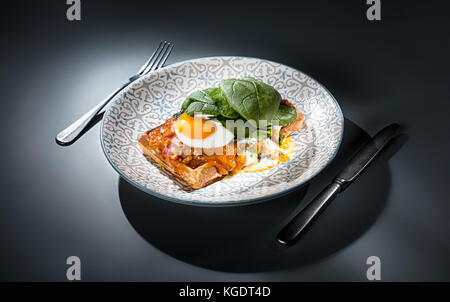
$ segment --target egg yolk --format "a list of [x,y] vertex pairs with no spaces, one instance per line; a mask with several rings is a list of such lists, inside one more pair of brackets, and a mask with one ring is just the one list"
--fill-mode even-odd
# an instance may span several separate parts
[[214,123],[208,120],[196,117],[196,118],[190,116],[185,113],[178,118],[175,124],[177,131],[183,135],[192,139],[205,139],[216,131]]

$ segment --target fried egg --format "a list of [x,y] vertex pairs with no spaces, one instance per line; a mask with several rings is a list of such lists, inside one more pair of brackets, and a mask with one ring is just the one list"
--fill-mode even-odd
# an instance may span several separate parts
[[184,144],[193,148],[218,148],[229,144],[234,138],[234,134],[228,130],[219,122],[204,118],[197,117],[192,117],[184,113],[179,117],[175,123],[175,132],[178,139]]

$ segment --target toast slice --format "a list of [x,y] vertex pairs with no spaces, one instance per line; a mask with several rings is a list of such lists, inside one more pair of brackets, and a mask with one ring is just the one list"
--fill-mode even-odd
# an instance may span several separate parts
[[[223,152],[223,155],[215,155],[197,154],[189,147],[181,143],[176,137],[174,129],[175,118],[171,118],[161,125],[142,134],[138,140],[139,145],[143,151],[143,153],[159,164],[169,172],[189,185],[192,189],[198,189],[206,186],[218,180],[227,175],[232,174],[240,170],[244,165],[246,160],[245,156],[238,154],[236,145],[234,142],[223,148],[232,148],[233,152]],[[305,125],[305,121],[301,112],[296,109],[297,113],[297,119],[289,125],[282,127],[280,131],[286,136],[301,129]],[[282,104],[295,108],[289,101],[283,99]]]
[[206,161],[198,166],[192,167],[182,161],[176,161],[164,156],[164,152],[160,152],[160,150],[152,144],[151,137],[152,131],[157,131],[157,127],[142,134],[138,141],[143,153],[159,164],[169,172],[179,179],[180,179],[187,183],[192,189],[199,189],[212,183],[221,178],[228,173],[223,174],[219,173],[219,169],[213,164]]

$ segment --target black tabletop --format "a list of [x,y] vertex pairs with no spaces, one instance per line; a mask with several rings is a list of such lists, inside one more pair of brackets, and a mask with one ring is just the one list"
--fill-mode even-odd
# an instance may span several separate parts
[[[65,0],[1,2],[1,117],[2,158],[0,218],[0,281],[66,281],[67,257],[78,256],[81,260],[81,277],[86,281],[365,281],[368,256],[379,256],[382,281],[449,281],[450,263],[448,176],[449,165],[448,116],[450,110],[448,15],[450,7],[441,1],[382,1],[381,21],[367,21],[367,1],[303,1],[239,2],[107,1],[82,1],[81,21],[67,21]],[[80,116],[123,82],[141,66],[161,40],[173,41],[176,47],[167,64],[204,56],[233,55],[260,57],[293,66],[316,78],[335,95],[345,115],[344,141],[334,162],[307,185],[282,197],[259,204],[241,207],[215,208],[178,205],[143,193],[118,176],[102,154],[98,124],[70,147],[57,146],[54,139],[56,133]],[[392,122],[401,123],[402,133],[361,177],[335,200],[295,246],[285,249],[275,243],[275,234],[323,188],[361,145],[380,129]]]

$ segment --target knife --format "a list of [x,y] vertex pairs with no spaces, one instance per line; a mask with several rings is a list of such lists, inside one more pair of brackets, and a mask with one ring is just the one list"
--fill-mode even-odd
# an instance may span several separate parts
[[338,194],[348,187],[368,166],[386,145],[390,141],[398,134],[399,124],[392,124],[379,131],[367,144],[363,146],[349,162],[345,168],[336,176],[331,184],[330,184],[320,193],[298,214],[281,230],[277,236],[277,241],[282,244],[287,245],[292,245],[307,229],[312,222]]

